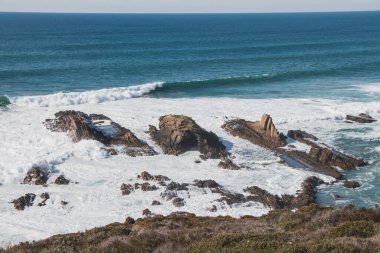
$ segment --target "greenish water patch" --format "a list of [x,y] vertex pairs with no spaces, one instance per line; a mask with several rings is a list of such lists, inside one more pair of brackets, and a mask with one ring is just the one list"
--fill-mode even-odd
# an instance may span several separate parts
[[3,107],[5,107],[11,104],[11,103],[8,97],[6,96],[0,96],[0,108]]

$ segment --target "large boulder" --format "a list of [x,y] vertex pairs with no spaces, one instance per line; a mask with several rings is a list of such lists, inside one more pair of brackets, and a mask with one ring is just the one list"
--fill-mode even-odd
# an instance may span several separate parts
[[78,142],[82,140],[96,140],[107,146],[116,145],[124,146],[122,152],[130,156],[149,155],[154,155],[155,151],[148,145],[137,138],[130,130],[125,128],[114,122],[109,118],[100,114],[92,114],[88,115],[82,112],[76,111],[61,111],[56,113],[54,119],[47,119],[44,123],[48,129],[54,132],[67,132],[73,142]]
[[218,159],[227,155],[226,148],[220,141],[218,137],[215,133],[206,131],[197,124],[194,120],[189,117],[181,115],[166,115],[159,118],[159,129],[153,126],[150,126],[149,131],[151,137],[162,149],[165,154],[178,155],[191,150],[198,150],[205,158]]
[[24,184],[45,185],[47,181],[49,178],[49,172],[47,169],[35,166],[27,172],[27,174],[23,181]]
[[28,193],[21,197],[12,201],[11,203],[13,203],[15,208],[18,210],[24,210],[26,206],[27,207],[32,206],[35,199],[36,195],[32,193]]

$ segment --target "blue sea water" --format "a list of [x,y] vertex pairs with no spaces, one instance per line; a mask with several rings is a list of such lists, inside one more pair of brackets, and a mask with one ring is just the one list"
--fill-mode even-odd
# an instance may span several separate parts
[[68,92],[135,85],[162,80],[167,85],[150,95],[166,97],[228,96],[249,98],[274,97],[345,97],[360,99],[348,89],[351,85],[380,82],[380,12],[359,12],[355,13],[256,14],[73,14],[52,14],[0,13],[0,95],[16,96],[49,94],[61,91]]
[[[164,85],[145,95],[159,98],[200,97],[271,98],[324,98],[363,102],[380,101],[379,93],[373,95],[353,90],[357,85],[380,83],[380,12],[358,12],[352,13],[252,14],[54,14],[0,13],[0,105],[10,102],[1,95],[13,98],[22,96],[45,95],[60,92],[77,92],[143,84],[161,81]],[[350,190],[327,186],[320,194],[321,203],[336,204],[333,194],[337,192],[344,198],[352,199],[354,204],[362,206],[372,206],[380,200],[377,193],[380,186],[380,139],[376,137],[368,139],[349,137],[349,132],[356,131],[364,134],[374,130],[369,126],[340,130],[341,137],[335,140],[336,146],[371,161],[366,172],[360,171],[350,173],[346,176],[368,184],[355,197]]]

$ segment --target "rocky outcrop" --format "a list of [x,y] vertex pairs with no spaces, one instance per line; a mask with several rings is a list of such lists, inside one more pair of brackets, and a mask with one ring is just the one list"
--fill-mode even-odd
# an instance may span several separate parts
[[227,158],[222,158],[218,165],[218,167],[219,167],[223,169],[232,170],[240,170],[240,167],[234,163],[233,162],[231,159]]
[[256,186],[249,187],[243,190],[251,195],[249,199],[263,204],[265,206],[274,209],[291,209],[298,208],[309,205],[315,203],[316,199],[317,189],[318,185],[322,184],[324,182],[319,179],[315,177],[309,177],[302,183],[301,190],[295,195],[284,195],[280,196],[272,194],[267,191],[260,188]]
[[277,130],[270,116],[264,113],[260,121],[254,122],[248,121],[241,119],[236,119],[228,121],[221,127],[233,135],[248,140],[253,143],[262,147],[270,149],[275,149],[286,145],[286,137]]
[[28,171],[26,176],[23,181],[24,184],[45,185],[47,181],[49,178],[49,174],[48,170],[40,167],[34,167]]
[[[148,145],[137,138],[130,130],[125,128],[114,122],[109,118],[100,114],[92,114],[88,115],[82,112],[76,111],[61,111],[56,113],[54,119],[47,119],[44,123],[48,129],[54,132],[67,132],[73,142],[78,142],[85,139],[88,140],[96,140],[107,146],[116,145],[120,145],[124,147],[121,152],[131,156],[150,155],[154,155],[155,151]],[[114,148],[113,151],[117,151]]]
[[173,199],[172,202],[175,207],[181,207],[185,205],[184,199],[182,198],[177,197]]
[[146,171],[144,171],[139,175],[136,177],[139,179],[141,179],[145,181],[156,181],[161,183],[166,181],[170,181],[171,180],[167,177],[162,175],[152,175]]
[[[221,127],[233,135],[248,140],[252,143],[273,151],[292,167],[303,168],[328,175],[341,180],[343,177],[336,167],[346,170],[350,170],[367,164],[364,160],[355,158],[347,155],[333,148],[317,142],[317,137],[302,130],[290,130],[287,137],[277,131],[269,115],[264,114],[259,122],[252,122],[241,119],[236,119],[227,122]],[[289,140],[301,142],[310,146],[308,151],[302,150],[298,150],[292,143],[285,148]]]
[[123,183],[120,188],[122,192],[122,195],[128,195],[132,193],[133,191],[134,193],[134,189],[133,185],[129,184],[127,184]]
[[346,118],[346,122],[349,123],[355,122],[360,123],[372,123],[377,121],[377,120],[373,118],[369,115],[364,113],[360,113],[359,115],[355,116],[351,115],[347,115]]
[[149,126],[149,132],[151,137],[162,149],[165,154],[178,155],[191,150],[197,150],[202,154],[204,158],[218,159],[227,155],[226,148],[220,141],[217,135],[212,132],[208,132],[199,126],[194,120],[189,117],[181,115],[166,115],[159,118],[159,129],[153,126]]
[[39,204],[38,202],[38,206],[39,206],[41,207],[46,205],[46,201],[51,198],[50,197],[50,196],[46,191],[44,194],[43,192],[40,196],[40,197],[42,200]]
[[32,193],[29,193],[19,198],[12,201],[11,203],[13,203],[15,208],[18,210],[24,210],[26,206],[27,207],[32,206],[35,199],[36,195]]

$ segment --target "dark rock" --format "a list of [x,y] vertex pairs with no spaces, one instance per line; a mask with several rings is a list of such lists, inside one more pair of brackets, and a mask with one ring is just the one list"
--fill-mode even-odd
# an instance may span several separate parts
[[228,158],[224,158],[219,162],[218,167],[219,167],[223,169],[232,170],[240,170],[240,167],[234,163],[233,162],[233,161]]
[[23,181],[24,184],[29,184],[42,185],[46,184],[47,181],[49,177],[49,173],[46,169],[38,167],[33,167],[32,169],[28,171],[26,176]]
[[140,186],[136,188],[136,183],[135,185],[135,189],[141,188],[142,191],[154,191],[158,189],[156,185],[151,185],[147,182],[144,183],[139,185]]
[[145,216],[150,216],[152,214],[150,210],[147,208],[143,210],[142,214]]
[[171,180],[167,177],[162,175],[155,175],[154,178],[154,180],[160,182],[169,181]]
[[319,185],[324,183],[323,181],[318,178],[314,176],[310,177],[309,177],[302,183],[301,190],[292,200],[291,203],[291,207],[296,208],[298,208],[304,206],[309,205],[316,202],[317,188]]
[[200,188],[218,188],[221,186],[218,183],[213,180],[195,180],[194,183],[194,185]]
[[179,191],[184,190],[188,190],[188,188],[189,184],[185,183],[182,183],[172,182],[167,185],[166,190],[174,190]]
[[191,150],[197,150],[207,158],[216,159],[227,155],[226,148],[220,141],[217,135],[212,132],[208,132],[200,127],[196,122],[189,117],[181,115],[166,115],[159,118],[159,131],[155,126],[150,126],[149,131],[151,137],[162,149],[165,154],[178,155]]
[[168,181],[171,180],[167,177],[162,175],[154,175],[154,176],[149,173],[145,171],[144,171],[136,178],[141,179],[145,181],[150,181],[154,180],[160,182]]
[[245,188],[244,191],[247,192],[252,195],[252,200],[258,202],[262,203],[264,206],[269,207],[275,209],[280,209],[284,208],[284,204],[282,199],[277,195],[270,194],[270,193],[256,186]]
[[152,203],[152,205],[161,205],[161,203],[159,201],[155,200],[153,200]]
[[311,142],[309,141],[316,141],[319,139],[313,135],[301,130],[289,130],[287,134],[287,136],[295,140],[308,144]]
[[216,201],[223,202],[224,202],[229,205],[245,203],[246,202],[254,200],[250,197],[247,198],[247,197],[242,194],[238,193],[233,193],[221,190],[221,191],[214,193],[219,193],[224,197],[222,197]]
[[65,206],[66,205],[69,203],[66,201],[61,201],[61,205]]
[[49,193],[45,192],[46,193],[43,193],[39,196],[43,199],[49,199],[50,197]]
[[201,162],[202,161],[198,160],[193,161],[198,164],[201,163]]
[[175,207],[181,207],[185,205],[184,200],[185,199],[177,197],[175,198],[174,198],[172,202]]
[[44,122],[45,126],[50,130],[54,132],[67,132],[73,142],[78,142],[85,139],[90,140],[96,140],[107,146],[114,145],[120,145],[124,146],[123,152],[130,156],[151,155],[157,154],[152,148],[140,140],[129,130],[112,121],[111,119],[103,115],[97,114],[92,114],[88,115],[82,112],[76,111],[62,111],[55,114],[55,119],[49,119]]
[[12,201],[11,203],[13,203],[15,208],[18,210],[24,210],[26,206],[27,207],[32,206],[36,195],[32,193],[29,193],[19,198]]
[[54,183],[60,185],[65,185],[69,184],[70,180],[66,179],[63,175],[61,175],[58,177],[57,178]]
[[360,123],[372,123],[377,121],[369,115],[364,113],[362,113],[357,116],[349,115],[346,116],[346,120]]
[[352,188],[353,189],[357,188],[361,186],[358,182],[354,181],[351,181],[345,180],[343,184],[344,186],[344,187],[348,188]]
[[124,182],[121,186],[122,195],[128,195],[134,191],[134,187],[130,184],[125,184]]
[[135,220],[131,217],[128,216],[125,221],[124,224],[135,224]]

